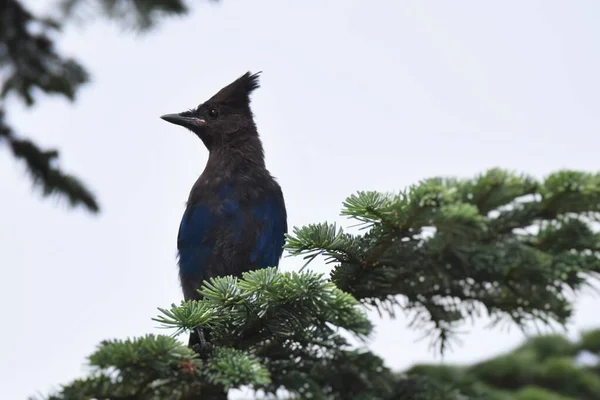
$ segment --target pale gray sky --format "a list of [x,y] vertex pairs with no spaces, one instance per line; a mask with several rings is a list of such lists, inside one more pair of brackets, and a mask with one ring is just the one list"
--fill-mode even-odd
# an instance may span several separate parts
[[[338,216],[342,200],[357,189],[398,190],[434,174],[470,177],[495,165],[542,176],[560,168],[598,171],[600,116],[600,56],[598,50],[600,7],[599,1],[397,1],[306,0],[293,2],[269,0],[225,0],[219,5],[202,4],[188,17],[168,22],[149,36],[137,37],[119,32],[118,28],[104,22],[67,30],[61,48],[81,59],[93,74],[93,82],[82,91],[75,106],[56,98],[46,98],[30,111],[11,103],[9,122],[44,145],[60,147],[62,166],[84,178],[98,194],[104,212],[97,218],[33,196],[21,164],[17,166],[4,148],[0,153],[0,266],[0,300],[4,310],[0,334],[0,397],[4,399],[19,399],[83,375],[85,358],[101,340],[161,332],[152,320],[157,308],[181,300],[176,267],[176,233],[188,192],[208,155],[198,138],[159,119],[159,115],[191,108],[246,71],[263,71],[261,88],[253,94],[253,108],[266,151],[268,167],[281,183],[287,200],[290,227],[323,221],[347,222]],[[392,368],[403,369],[415,362],[439,360],[424,341],[414,342],[421,334],[407,329],[405,318],[379,320],[372,347]],[[486,330],[482,320],[463,337],[463,345],[446,356],[446,362],[471,362],[506,350],[522,341],[519,331]],[[588,296],[579,300],[570,333],[575,334],[582,328],[600,325],[599,300]],[[282,269],[299,269],[302,259],[284,258]]]

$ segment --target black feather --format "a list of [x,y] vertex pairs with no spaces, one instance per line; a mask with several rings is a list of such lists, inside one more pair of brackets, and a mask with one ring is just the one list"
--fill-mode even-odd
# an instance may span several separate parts
[[259,76],[262,72],[258,72],[253,75],[249,71],[228,85],[223,88],[207,101],[206,103],[217,103],[243,106],[244,105],[248,106],[250,101],[249,98],[250,94],[256,89],[260,87]]

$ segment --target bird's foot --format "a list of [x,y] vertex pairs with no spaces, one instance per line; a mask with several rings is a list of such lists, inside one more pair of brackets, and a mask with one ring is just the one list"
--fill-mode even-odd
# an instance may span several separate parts
[[210,345],[207,341],[205,337],[204,331],[200,328],[196,328],[196,332],[198,336],[199,341],[200,342],[193,345],[192,348],[195,352],[199,354],[201,358],[205,358],[208,354],[210,350]]
[[204,332],[202,329],[198,328],[196,328],[198,335],[200,343],[200,345],[202,348],[206,348],[207,344],[207,342],[205,338]]

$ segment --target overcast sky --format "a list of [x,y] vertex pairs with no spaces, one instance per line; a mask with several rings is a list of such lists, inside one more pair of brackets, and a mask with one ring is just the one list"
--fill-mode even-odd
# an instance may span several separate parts
[[[158,119],[160,115],[192,108],[247,70],[263,72],[260,89],[254,92],[252,105],[266,152],[268,167],[284,188],[291,227],[327,220],[348,224],[339,214],[343,199],[357,190],[398,190],[432,175],[470,177],[496,165],[541,177],[562,167],[597,172],[600,146],[600,58],[598,50],[600,1],[435,1],[225,0],[219,5],[203,4],[186,18],[170,20],[153,33],[142,37],[122,33],[117,26],[103,22],[67,30],[60,47],[84,62],[94,76],[74,104],[48,97],[28,111],[14,101],[9,108],[10,123],[43,145],[60,147],[62,168],[79,174],[97,193],[104,211],[97,217],[33,195],[29,179],[5,149],[0,149],[0,299],[3,310],[0,335],[0,399],[21,399],[38,391],[44,392],[85,373],[85,359],[104,338],[123,338],[152,332],[162,333],[151,320],[157,309],[181,300],[176,264],[176,234],[189,190],[207,160],[207,152],[194,134]],[[379,320],[371,347],[392,367],[400,370],[416,362],[440,360],[425,341],[415,342],[421,333],[407,329],[405,318]],[[462,336],[463,344],[444,358],[451,362],[471,362],[509,349],[524,338],[518,330],[488,330],[482,320]],[[600,325],[600,300],[588,296],[580,298],[570,330],[572,336],[583,328]],[[285,271],[300,268],[302,259],[284,258],[281,265]]]

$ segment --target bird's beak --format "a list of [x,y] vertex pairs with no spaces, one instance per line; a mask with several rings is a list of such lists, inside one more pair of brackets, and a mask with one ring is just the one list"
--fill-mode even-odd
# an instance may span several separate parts
[[206,124],[206,122],[204,119],[188,116],[183,116],[180,114],[167,114],[160,117],[160,118],[168,122],[178,125],[182,126],[189,129],[200,127]]

